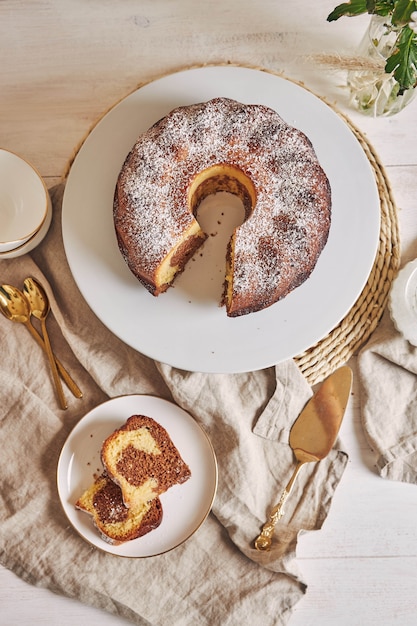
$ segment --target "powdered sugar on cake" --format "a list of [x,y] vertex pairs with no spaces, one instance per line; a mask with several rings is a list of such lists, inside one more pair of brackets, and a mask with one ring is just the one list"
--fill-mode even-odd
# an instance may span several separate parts
[[247,105],[225,98],[217,98],[209,102],[177,108],[140,136],[126,160],[119,177],[115,196],[114,219],[121,249],[129,265],[138,264],[145,274],[153,271],[174,246],[180,241],[184,231],[195,219],[189,208],[189,188],[196,174],[218,164],[237,168],[252,181],[256,196],[256,202],[243,224],[237,229],[234,240],[234,268],[233,289],[236,297],[252,292],[255,300],[262,300],[261,309],[275,301],[277,288],[282,290],[281,298],[307,278],[313,269],[326,242],[330,225],[330,187],[309,139],[302,133],[290,126],[274,111],[262,105]]

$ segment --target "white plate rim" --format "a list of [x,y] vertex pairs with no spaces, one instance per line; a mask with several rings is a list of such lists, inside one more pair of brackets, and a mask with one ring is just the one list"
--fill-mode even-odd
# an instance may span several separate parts
[[23,244],[7,252],[0,252],[0,260],[5,259],[9,259],[18,257],[28,253],[40,244],[45,237],[48,231],[52,221],[52,217],[53,213],[52,204],[48,190],[47,191],[47,211],[46,218],[39,230]]
[[[188,412],[172,402],[158,397],[142,394],[128,394],[106,400],[86,413],[70,432],[61,450],[57,468],[57,485],[59,498],[65,514],[72,526],[85,541],[102,551],[118,556],[132,558],[148,558],[171,551],[189,539],[202,525],[211,511],[217,490],[218,480],[218,467],[216,455],[210,439],[205,431]],[[74,508],[75,501],[103,468],[96,467],[101,441],[116,428],[122,425],[132,414],[143,414],[153,418],[166,429],[183,458],[188,463],[192,473],[191,477],[181,485],[176,485],[160,496],[163,508],[163,518],[160,526],[143,537],[117,545],[108,544],[93,525],[91,516]],[[173,506],[178,511],[177,503],[181,501],[181,518],[174,529]],[[90,454],[76,445],[79,439],[88,450],[94,447]],[[189,437],[194,447],[187,446],[184,437]],[[186,530],[178,528],[184,519]],[[186,518],[191,514],[193,520],[189,522]],[[176,421],[169,423],[170,418]]]
[[[411,294],[407,292],[411,281],[416,280],[417,266],[417,259],[406,264],[398,273],[392,285],[389,297],[389,306],[390,314],[396,328],[410,344],[417,347],[417,316],[416,291]],[[414,297],[414,302],[410,301]]]
[[[80,150],[70,170],[64,194],[62,219],[64,246],[71,271],[80,290],[90,307],[108,329],[130,346],[149,357],[181,369],[213,373],[237,373],[265,368],[300,354],[322,339],[343,319],[359,296],[370,274],[377,250],[380,230],[380,202],[375,178],[369,162],[358,140],[343,119],[320,98],[294,81],[265,71],[237,66],[214,66],[179,71],[152,81],[132,93],[110,110],[89,135]],[[200,101],[216,95],[263,103],[276,109],[290,123],[307,133],[330,180],[334,200],[332,224],[328,242],[313,273],[307,281],[283,300],[263,311],[231,320],[217,304],[208,311],[198,302],[191,316],[187,317],[189,302],[174,288],[156,299],[149,295],[130,273],[118,250],[115,236],[109,223],[104,231],[104,241],[97,244],[99,237],[81,216],[80,203],[91,182],[83,169],[100,146],[103,150],[118,123],[131,124],[127,116],[139,105],[141,130],[149,127],[150,117],[154,121],[177,105]],[[112,167],[107,192],[99,190],[110,206],[116,178],[124,158],[139,133],[121,129],[119,134],[127,133],[124,147]],[[123,306],[111,307],[97,288],[97,273],[101,282],[119,290]],[[128,319],[125,308],[141,311],[141,324],[133,325]],[[167,319],[173,327],[173,334],[158,335]],[[108,166],[105,154],[97,166],[101,175]],[[294,113],[295,119],[282,113],[286,105]],[[198,333],[201,328],[211,329],[208,334]],[[279,107],[273,105],[277,97],[281,98]],[[181,333],[186,337],[185,342],[178,339]],[[322,123],[329,132],[319,130]],[[346,171],[351,173],[347,181]]]
[[[16,152],[0,147],[0,162],[4,157],[7,165],[14,161],[18,163],[20,167],[23,166],[26,172],[29,172],[31,180],[35,182],[37,187],[39,186],[42,189],[44,200],[41,217],[30,225],[28,233],[22,235],[16,239],[8,241],[0,241],[1,246],[8,243],[12,246],[8,249],[2,251],[3,258],[12,258],[5,255],[20,251],[30,244],[37,236],[39,232],[43,230],[48,218],[48,214],[51,207],[51,203],[48,189],[44,180],[35,166],[25,158]],[[0,235],[3,236],[3,231]]]

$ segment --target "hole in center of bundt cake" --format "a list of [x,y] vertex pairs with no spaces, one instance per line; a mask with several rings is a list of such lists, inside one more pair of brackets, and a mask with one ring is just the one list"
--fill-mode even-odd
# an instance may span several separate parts
[[229,242],[236,228],[244,222],[246,213],[242,202],[239,197],[226,192],[212,193],[202,201],[196,212],[196,218],[203,231],[208,235],[202,247],[195,254],[193,258],[187,265],[183,274],[177,279],[176,288],[185,290],[192,298],[194,302],[212,302],[217,308],[221,300],[225,275],[227,250]]
[[212,194],[219,192],[227,192],[239,197],[243,204],[245,211],[245,219],[247,219],[251,213],[256,201],[256,194],[254,186],[249,177],[241,170],[234,166],[220,163],[212,166],[196,174],[189,188],[188,195],[188,201],[190,209],[195,215],[198,208],[203,199]]
[[195,216],[199,226],[206,236],[205,244],[193,255],[192,262],[186,263],[184,273],[176,280],[176,287],[186,290],[192,297],[200,302],[215,301],[217,306],[221,300],[224,289],[227,253],[229,243],[235,231],[251,214],[256,201],[256,194],[254,186],[249,177],[239,168],[227,164],[219,163],[199,172],[194,177],[188,189],[188,203],[189,209]]

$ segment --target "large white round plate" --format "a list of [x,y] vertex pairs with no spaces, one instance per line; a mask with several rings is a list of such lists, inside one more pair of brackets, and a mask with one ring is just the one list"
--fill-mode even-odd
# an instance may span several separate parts
[[[127,557],[149,557],[169,551],[187,540],[200,526],[206,518],[211,508],[217,488],[217,463],[213,448],[206,434],[187,412],[170,402],[151,396],[131,395],[114,398],[96,407],[80,420],[70,434],[61,452],[58,465],[57,479],[59,496],[66,515],[73,526],[84,539],[98,548],[115,555]],[[133,414],[143,414],[151,417],[165,428],[184,460],[190,468],[192,476],[185,483],[174,486],[160,496],[163,509],[163,518],[159,527],[144,536],[117,546],[109,544],[102,539],[93,525],[91,515],[75,509],[75,502],[103,470],[100,458],[100,450],[104,440]]]
[[[72,166],[66,186],[63,204],[63,238],[69,265],[80,290],[93,311],[111,331],[130,346],[150,357],[185,370],[232,373],[261,369],[299,354],[329,333],[349,311],[366,283],[373,264],[378,244],[380,221],[379,197],[372,169],[357,139],[342,119],[320,99],[293,82],[266,72],[241,67],[215,66],[187,70],[164,77],[138,89],[109,112],[86,139]],[[115,184],[122,164],[138,135],[175,107],[206,100],[218,96],[230,97],[245,103],[261,103],[275,109],[287,122],[303,131],[309,136],[331,184],[333,209],[329,240],[310,278],[283,300],[263,311],[230,320],[219,303],[223,278],[225,249],[220,253],[205,249],[202,258],[196,254],[197,261],[204,260],[205,271],[197,276],[201,262],[191,263],[174,287],[158,298],[151,296],[132,275],[119,252],[113,226],[112,207]],[[222,230],[216,222],[225,221],[227,214],[215,199],[210,232]],[[217,237],[209,237],[210,246]]]

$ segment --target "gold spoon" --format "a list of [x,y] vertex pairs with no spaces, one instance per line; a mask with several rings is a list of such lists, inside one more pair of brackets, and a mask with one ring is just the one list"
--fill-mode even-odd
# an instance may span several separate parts
[[[23,323],[43,350],[46,352],[46,347],[42,338],[30,322],[30,311],[28,303],[23,294],[16,288],[6,284],[0,286],[0,311],[6,318],[14,322]],[[82,398],[82,393],[76,384],[58,359],[56,359],[57,368],[62,378],[76,398]]]
[[349,397],[352,383],[352,370],[347,366],[343,366],[330,375],[323,383],[318,391],[309,401],[291,428],[289,442],[297,462],[295,469],[289,482],[284,490],[278,503],[272,510],[267,521],[264,525],[262,531],[255,541],[255,548],[260,551],[268,551],[271,546],[275,525],[284,513],[283,507],[290,493],[301,468],[305,463],[319,461],[326,457],[332,448],[340,428]]
[[39,320],[44,341],[47,355],[49,361],[56,390],[59,402],[62,409],[66,409],[68,407],[63,390],[61,380],[57,368],[49,336],[46,325],[46,319],[50,311],[50,307],[49,300],[42,286],[34,278],[28,278],[24,280],[23,294],[29,305],[31,315]]

